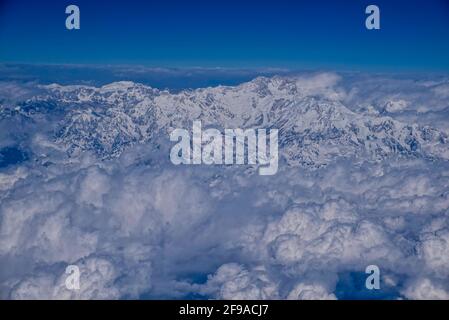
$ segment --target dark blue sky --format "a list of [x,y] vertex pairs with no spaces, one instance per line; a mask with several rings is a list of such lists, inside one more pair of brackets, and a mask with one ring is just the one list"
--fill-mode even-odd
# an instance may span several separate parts
[[[177,67],[237,67],[333,68],[340,69],[403,70],[449,71],[449,0],[370,0],[332,0],[296,1],[228,0],[190,1],[96,0],[44,1],[0,0],[0,62],[41,63],[114,64],[142,64],[150,66]],[[78,4],[81,12],[81,30],[73,31],[65,30],[65,7],[69,4]],[[365,7],[370,4],[377,4],[381,11],[381,31],[365,30]]]

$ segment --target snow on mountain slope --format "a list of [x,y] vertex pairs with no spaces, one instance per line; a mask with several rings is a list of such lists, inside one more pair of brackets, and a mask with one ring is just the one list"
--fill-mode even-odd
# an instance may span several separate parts
[[429,126],[403,123],[387,116],[352,111],[343,104],[345,92],[334,85],[339,81],[335,75],[320,74],[310,79],[279,77],[267,78],[261,77],[235,87],[222,86],[185,91],[173,94],[130,82],[116,82],[99,88],[84,86],[68,86],[50,85],[45,87],[49,93],[34,99],[33,104],[55,104],[69,111],[59,126],[57,141],[67,146],[70,154],[84,150],[92,150],[102,157],[107,158],[119,155],[127,145],[149,141],[156,135],[167,135],[174,128],[191,128],[193,120],[201,120],[204,126],[213,126],[221,128],[279,128],[280,152],[289,164],[317,167],[329,163],[333,158],[342,156],[379,160],[393,154],[416,157],[449,159],[448,135]]

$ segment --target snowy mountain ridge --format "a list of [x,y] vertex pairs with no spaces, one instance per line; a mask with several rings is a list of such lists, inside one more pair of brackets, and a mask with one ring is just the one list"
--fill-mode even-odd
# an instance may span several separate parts
[[288,77],[258,78],[234,87],[222,86],[183,91],[174,93],[127,81],[117,82],[100,87],[50,85],[43,87],[48,94],[35,97],[22,106],[55,105],[67,112],[56,134],[56,141],[66,146],[69,154],[91,149],[101,157],[108,158],[119,155],[127,145],[150,141],[156,136],[166,136],[174,128],[191,128],[193,120],[201,120],[204,126],[212,126],[224,128],[279,128],[279,151],[289,164],[316,167],[327,164],[334,158],[340,156],[380,160],[395,154],[418,157],[449,159],[448,135],[429,126],[403,123],[388,116],[355,112],[344,106],[345,92],[337,88],[338,77],[332,74],[320,74],[310,79]]

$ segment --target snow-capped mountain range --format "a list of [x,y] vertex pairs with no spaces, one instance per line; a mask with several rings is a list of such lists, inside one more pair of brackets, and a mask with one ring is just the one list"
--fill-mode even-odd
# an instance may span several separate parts
[[328,79],[316,79],[312,83],[301,78],[279,77],[268,78],[261,77],[235,87],[223,86],[182,91],[178,93],[155,89],[144,85],[125,81],[112,83],[101,87],[81,86],[63,86],[55,84],[43,86],[45,93],[32,98],[15,108],[15,112],[26,114],[58,108],[65,114],[55,134],[56,141],[66,147],[69,155],[85,150],[92,150],[104,159],[119,155],[127,145],[149,141],[158,135],[168,136],[169,132],[175,128],[191,128],[193,120],[201,120],[204,126],[213,126],[223,128],[279,128],[279,151],[289,165],[317,167],[327,164],[333,158],[342,156],[378,160],[393,155],[449,159],[448,138],[447,134],[429,126],[404,123],[377,112],[356,112],[345,106],[343,101],[344,93],[330,87]]

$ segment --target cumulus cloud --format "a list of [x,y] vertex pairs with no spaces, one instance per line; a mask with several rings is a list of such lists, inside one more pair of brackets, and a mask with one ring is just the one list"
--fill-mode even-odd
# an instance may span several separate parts
[[221,266],[213,275],[209,276],[207,283],[205,285],[199,286],[201,293],[212,295],[220,299],[243,300],[274,299],[278,298],[278,291],[277,284],[270,279],[268,274],[264,267],[256,267],[250,271],[247,270],[242,266],[235,263],[229,263]]
[[440,286],[433,283],[428,279],[418,279],[407,287],[404,292],[404,296],[409,299],[422,300],[449,300],[449,293]]
[[79,268],[82,279],[82,283],[79,290],[69,290],[66,286],[67,275],[63,273],[58,277],[53,273],[41,274],[23,279],[13,289],[11,295],[11,299],[57,299],[55,300],[78,299],[86,300],[93,299],[116,299],[120,297],[120,293],[118,289],[114,287],[113,282],[117,276],[114,265],[105,259],[97,258],[90,258],[76,264]]
[[323,286],[315,284],[306,284],[300,283],[288,294],[287,299],[292,300],[334,300],[336,299],[335,295],[328,292]]

